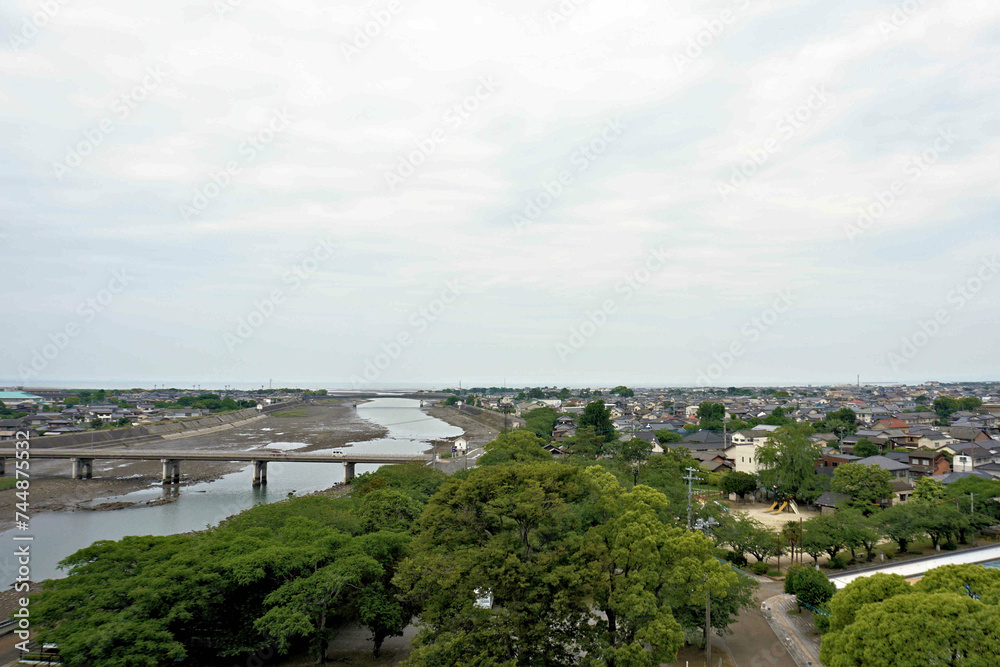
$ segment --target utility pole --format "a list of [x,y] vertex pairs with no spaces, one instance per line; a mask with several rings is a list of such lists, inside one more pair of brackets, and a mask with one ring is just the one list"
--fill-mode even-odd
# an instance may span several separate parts
[[691,531],[692,523],[692,507],[691,503],[692,499],[692,483],[695,478],[694,473],[698,471],[694,468],[689,467],[685,469],[688,471],[688,475],[682,478],[688,481],[687,508],[687,529]]
[[710,606],[711,597],[707,585],[707,577],[706,580],[706,591],[705,626],[705,640],[706,666],[710,667],[712,658],[711,637],[711,628],[710,621],[711,617]]

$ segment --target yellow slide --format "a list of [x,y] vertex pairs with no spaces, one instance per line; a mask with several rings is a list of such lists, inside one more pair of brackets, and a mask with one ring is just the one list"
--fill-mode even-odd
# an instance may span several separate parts
[[767,510],[764,510],[769,513],[773,512],[776,508],[778,504],[777,502],[774,502],[771,507]]
[[773,512],[773,514],[777,515],[782,513],[785,509],[787,507],[788,503],[786,500],[781,506],[780,508]]

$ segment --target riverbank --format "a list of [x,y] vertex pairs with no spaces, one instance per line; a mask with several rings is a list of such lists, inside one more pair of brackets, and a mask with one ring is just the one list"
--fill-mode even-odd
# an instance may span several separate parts
[[[427,414],[465,431],[464,437],[468,440],[470,449],[481,446],[495,439],[503,427],[486,421],[480,416],[459,411],[456,407],[433,405],[423,409]],[[502,424],[502,416],[495,415],[500,419]]]
[[[298,452],[345,447],[349,444],[383,437],[389,432],[386,428],[359,417],[351,401],[329,401],[297,406],[293,416],[268,415],[221,431],[197,434],[170,440],[170,450],[242,451],[267,448],[273,442],[306,443]],[[113,510],[132,505],[115,501],[118,496],[159,485],[162,465],[155,461],[126,462],[111,460],[94,460],[94,478],[87,480],[72,480],[69,461],[33,460],[30,469],[29,515],[71,510]],[[240,471],[248,466],[244,463],[183,461],[181,465],[181,486],[216,480],[224,475]],[[12,528],[17,499],[14,489],[0,491],[0,531]],[[163,440],[114,446],[136,451],[163,448]],[[169,502],[177,497],[166,492],[164,497],[151,503]],[[106,501],[93,506],[96,500]]]

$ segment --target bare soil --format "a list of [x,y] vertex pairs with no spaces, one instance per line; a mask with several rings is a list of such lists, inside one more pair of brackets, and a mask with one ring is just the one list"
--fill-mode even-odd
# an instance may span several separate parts
[[[272,415],[237,424],[233,428],[180,438],[105,447],[111,449],[124,448],[135,451],[168,449],[172,451],[201,450],[224,451],[244,451],[265,447],[274,442],[304,442],[308,445],[298,451],[348,447],[350,443],[384,437],[388,430],[359,417],[349,401],[331,401],[296,407],[296,412],[306,410],[306,416],[283,417]],[[161,480],[161,464],[157,461],[94,460],[93,478],[88,480],[72,480],[70,460],[31,460],[29,499],[31,515],[62,510],[111,510],[123,508],[129,504],[113,501],[114,497],[159,484]],[[245,463],[183,461],[181,465],[181,485],[214,480],[247,467]],[[12,528],[17,499],[14,489],[0,491],[0,531]],[[107,497],[110,501],[91,507],[92,501]]]

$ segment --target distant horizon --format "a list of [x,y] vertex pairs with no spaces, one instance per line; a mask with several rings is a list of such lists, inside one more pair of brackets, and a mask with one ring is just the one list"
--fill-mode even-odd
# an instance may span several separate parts
[[[8,379],[0,378],[0,390],[18,388],[45,390],[88,389],[123,390],[136,388],[150,391],[166,389],[214,391],[228,388],[239,391],[249,391],[269,388],[267,383],[202,381],[198,382],[158,381],[154,383],[116,379],[100,380],[53,380],[35,384],[12,382]],[[756,387],[776,388],[787,387],[809,388],[834,387],[857,387],[857,382],[764,382],[701,386],[695,384],[673,383],[585,383],[554,384],[542,381],[531,383],[502,383],[479,381],[463,382],[462,389],[477,387],[495,387],[513,389],[529,387],[551,387],[577,389],[587,388],[594,389],[623,385],[635,389],[683,388],[692,389],[725,389],[729,387],[747,388]],[[271,383],[270,388],[277,389],[281,388],[361,393],[386,392],[427,391],[459,388],[458,382],[443,382],[437,383],[417,382],[356,387],[348,383],[338,383],[307,381],[303,382],[282,381]],[[920,386],[929,382],[936,382],[944,384],[983,384],[1000,383],[998,379],[932,379],[920,381],[861,381],[860,387],[905,386]]]

